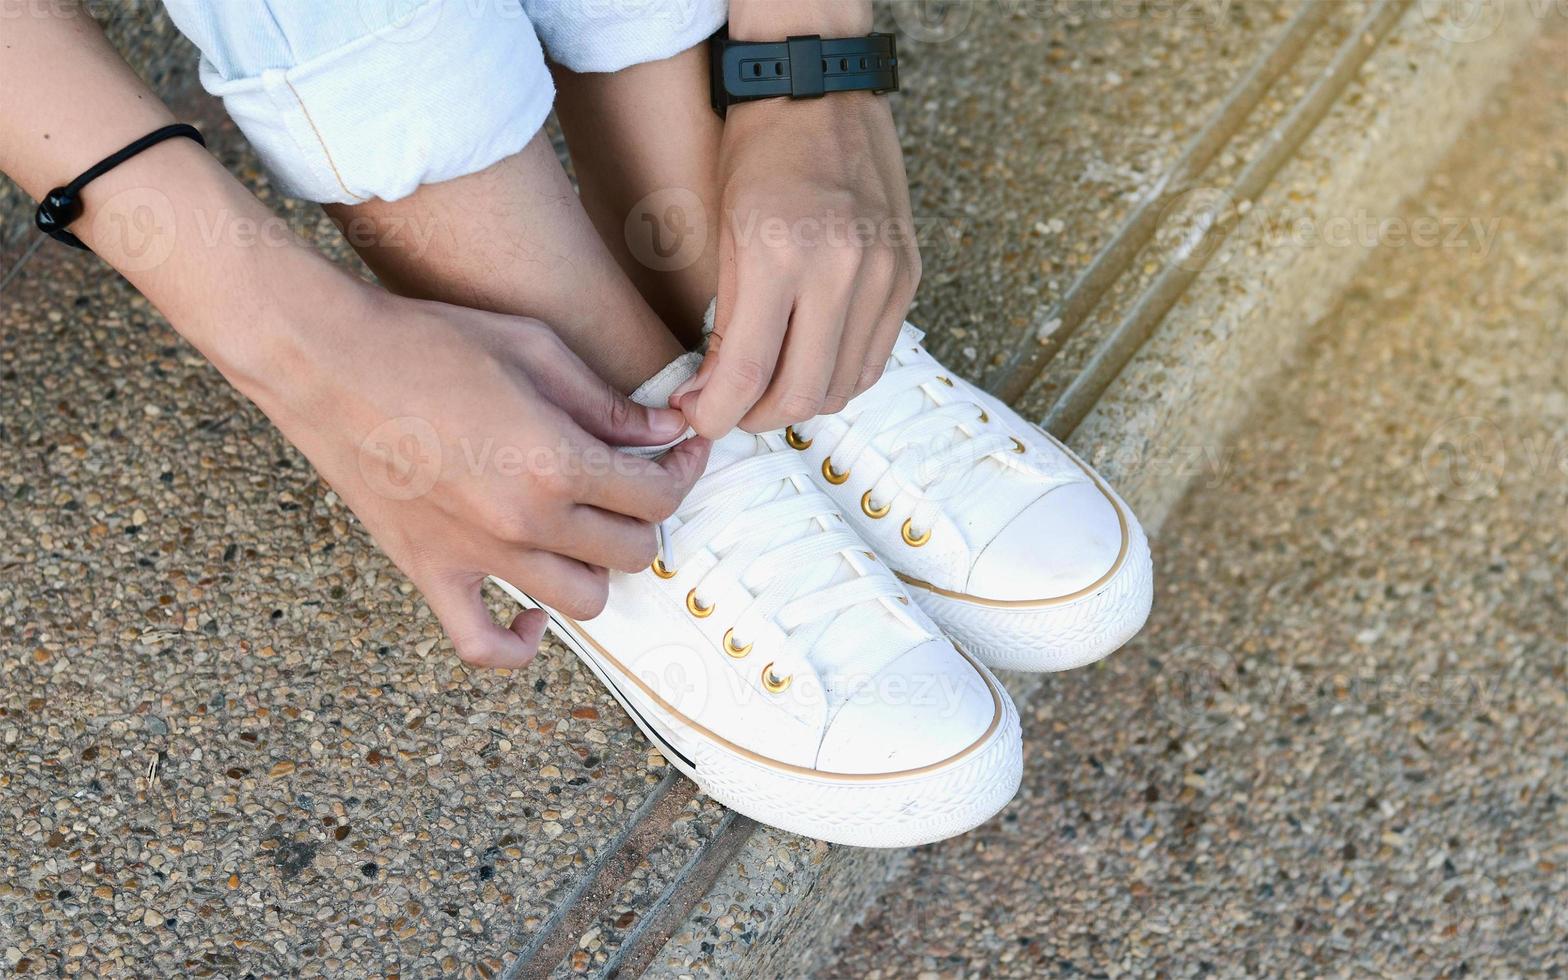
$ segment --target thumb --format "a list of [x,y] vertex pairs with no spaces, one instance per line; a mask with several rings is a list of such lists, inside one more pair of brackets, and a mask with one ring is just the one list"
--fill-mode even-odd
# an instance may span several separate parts
[[481,668],[519,668],[527,665],[536,656],[546,623],[546,614],[540,608],[521,611],[512,621],[509,628],[503,628],[494,621],[483,601],[478,580],[446,582],[422,590],[426,600],[453,644],[458,656],[464,663]]
[[676,409],[645,407],[624,396],[583,366],[578,383],[565,386],[559,393],[557,405],[590,435],[611,446],[657,446],[671,442],[683,434],[687,427],[685,417]]
[[718,353],[733,312],[736,295],[736,247],[734,232],[730,221],[720,221],[719,277],[711,311],[713,317],[704,317],[704,331],[706,342],[704,356],[697,372],[672,392],[669,402],[672,408],[679,409],[688,420],[693,419],[699,395],[718,366]]
[[710,340],[710,347],[705,354],[697,372],[673,391],[669,400],[671,407],[680,410],[687,418],[691,417],[698,396],[718,365],[717,349],[719,345],[718,335],[713,335]]

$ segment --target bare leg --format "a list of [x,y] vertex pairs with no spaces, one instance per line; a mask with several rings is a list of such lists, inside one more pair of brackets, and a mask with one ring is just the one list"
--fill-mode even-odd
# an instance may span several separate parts
[[498,312],[532,317],[547,323],[595,373],[623,392],[630,392],[684,350],[618,265],[584,211],[543,133],[517,154],[477,174],[425,186],[403,200],[326,208],[378,276],[393,292]]
[[715,294],[718,281],[719,151],[722,123],[709,106],[706,51],[700,45],[671,58],[604,74],[579,74],[556,68],[557,112],[568,141],[585,208],[608,248],[650,305],[689,347],[699,338],[702,315]]

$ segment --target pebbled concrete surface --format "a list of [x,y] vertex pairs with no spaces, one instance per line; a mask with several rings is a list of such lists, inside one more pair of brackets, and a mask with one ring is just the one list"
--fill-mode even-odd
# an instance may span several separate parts
[[[895,101],[924,263],[923,288],[909,319],[932,330],[930,348],[949,365],[980,379],[1021,331],[1031,328],[1070,286],[1141,198],[1150,192],[1229,91],[1302,7],[1302,0],[1233,3],[1223,0],[1139,4],[1115,0],[1043,0],[1021,3],[892,4],[879,26],[897,32],[909,91]],[[1364,0],[1336,2],[1303,68],[1316,63],[1365,9]],[[1276,118],[1299,90],[1287,83],[1256,114],[1259,121]]]
[[[424,603],[299,456],[120,279],[105,277],[89,256],[57,249],[36,256],[0,303],[0,826],[0,971],[103,975],[498,974],[663,776],[667,767],[601,686],[558,648],[525,672],[470,672],[455,659]],[[629,925],[723,813],[715,803],[695,800],[677,817],[668,840],[621,889],[613,914]]]
[[[670,771],[603,688],[557,645],[525,672],[472,673],[455,660],[429,610],[302,458],[126,285],[91,258],[50,244],[30,253],[32,204],[3,176],[0,183],[0,697],[0,974],[143,975],[500,975]],[[195,54],[156,4],[90,4],[115,46],[184,118],[197,122],[218,158],[306,239],[349,268],[364,269],[317,207],[280,196],[221,107],[195,84]],[[725,814],[701,797],[682,806],[664,838],[633,868],[560,966],[576,974],[605,961]]]
[[1159,596],[1149,630],[1119,655],[1093,669],[1047,679],[1026,710],[1027,771],[1021,796],[997,820],[972,836],[918,851],[824,975],[878,977],[1198,975],[1553,976],[1568,968],[1568,578],[1568,154],[1568,101],[1558,68],[1568,56],[1568,22],[1552,24],[1422,192],[1392,217],[1497,224],[1490,244],[1477,232],[1442,245],[1386,244],[1358,276],[1342,306],[1317,326],[1305,361],[1285,376],[1228,447],[1220,475],[1195,487],[1161,532]]
[[[34,255],[0,298],[0,804],[0,970],[82,974],[495,973],[522,946],[666,770],[612,703],[560,649],[520,676],[468,675],[452,658],[423,606],[293,452],[122,283],[106,280],[91,259],[52,249]],[[973,19],[920,40],[906,17],[897,22],[910,71],[963,78],[964,86],[898,101],[918,210],[932,235],[919,319],[942,328],[933,340],[953,364],[976,373],[1012,316],[1025,319],[1069,281],[1226,86],[1294,10],[1288,3],[1057,3],[965,6]],[[597,972],[719,817],[717,806],[695,802],[561,965],[560,972]],[[700,951],[712,932],[753,956],[752,938],[829,856],[811,841],[788,837],[745,866],[757,889],[713,903],[690,945]],[[193,111],[224,161],[307,235],[343,261],[353,261],[316,209],[281,200],[212,103],[192,94]],[[159,28],[144,36],[130,14],[113,28],[158,85],[189,94],[188,51]],[[1334,13],[1341,26],[1365,8],[1356,0]],[[0,258],[9,270],[14,238],[0,235]],[[991,34],[1007,40],[1007,57],[991,57]],[[699,954],[681,969],[715,969]]]
[[[667,770],[597,684],[558,647],[517,677],[470,674],[455,662],[423,604],[299,457],[129,289],[89,258],[46,245],[19,267],[31,208],[0,179],[0,274],[15,271],[0,300],[0,801],[9,832],[0,844],[0,971],[66,973],[492,973],[505,968]],[[911,78],[956,76],[965,84],[897,101],[929,257],[921,318],[940,324],[953,363],[978,368],[1017,295],[1049,266],[1062,286],[1253,55],[1293,12],[1289,4],[1052,3],[961,6],[961,21],[923,22],[914,5],[883,11],[884,26],[900,30]],[[318,210],[279,196],[219,107],[194,87],[194,55],[154,6],[93,3],[118,47],[207,134],[215,154],[300,232],[343,263],[358,265]],[[561,961],[560,972],[598,972],[722,815],[716,805],[696,801]],[[797,881],[824,861],[822,845],[791,836],[747,868],[774,910],[789,907]],[[756,917],[714,910],[713,925],[746,943]],[[1005,58],[982,40],[1006,37]]]

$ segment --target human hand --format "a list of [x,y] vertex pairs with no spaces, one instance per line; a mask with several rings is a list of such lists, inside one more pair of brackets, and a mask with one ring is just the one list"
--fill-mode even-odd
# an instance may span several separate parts
[[899,140],[885,99],[868,93],[845,93],[814,100],[765,100],[730,107],[721,144],[722,213],[716,325],[700,372],[671,399],[701,435],[717,438],[737,425],[759,432],[839,410],[880,376],[920,279],[920,264]]
[[[595,616],[605,601],[608,568],[639,571],[655,556],[654,522],[670,515],[705,466],[708,444],[691,439],[655,462],[614,451],[609,445],[659,445],[686,429],[679,411],[642,409],[616,394],[539,322],[392,296],[343,273],[301,242],[199,145],[174,139],[136,156],[91,183],[73,232],[156,304],[175,328],[264,410],[351,507],[381,546],[420,588],[465,662],[515,668],[532,659],[545,622],[537,609],[520,615],[504,630],[491,619],[479,591],[486,575],[498,575],[576,619]],[[35,196],[173,117],[109,46],[92,18],[73,5],[44,5],[0,12],[7,38],[0,59],[0,168]]]
[[345,309],[331,309],[299,336],[285,372],[242,372],[252,383],[241,383],[361,520],[380,546],[419,588],[465,662],[483,667],[519,667],[532,660],[546,623],[542,610],[523,611],[503,630],[491,617],[479,591],[486,576],[495,574],[574,619],[592,618],[604,607],[609,569],[631,572],[648,567],[657,549],[653,523],[668,518],[704,469],[709,443],[689,439],[655,462],[617,451],[611,445],[659,445],[680,436],[687,423],[674,409],[644,409],[610,389],[540,321],[397,297],[355,283]]

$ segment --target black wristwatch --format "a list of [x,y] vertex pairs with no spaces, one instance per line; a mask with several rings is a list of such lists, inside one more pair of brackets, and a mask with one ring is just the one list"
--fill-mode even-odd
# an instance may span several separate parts
[[828,93],[855,91],[887,92],[899,89],[896,44],[892,34],[876,33],[858,37],[824,39],[817,35],[793,36],[781,42],[752,42],[731,40],[724,28],[710,40],[712,108],[722,117],[730,105],[773,97],[814,98]]

